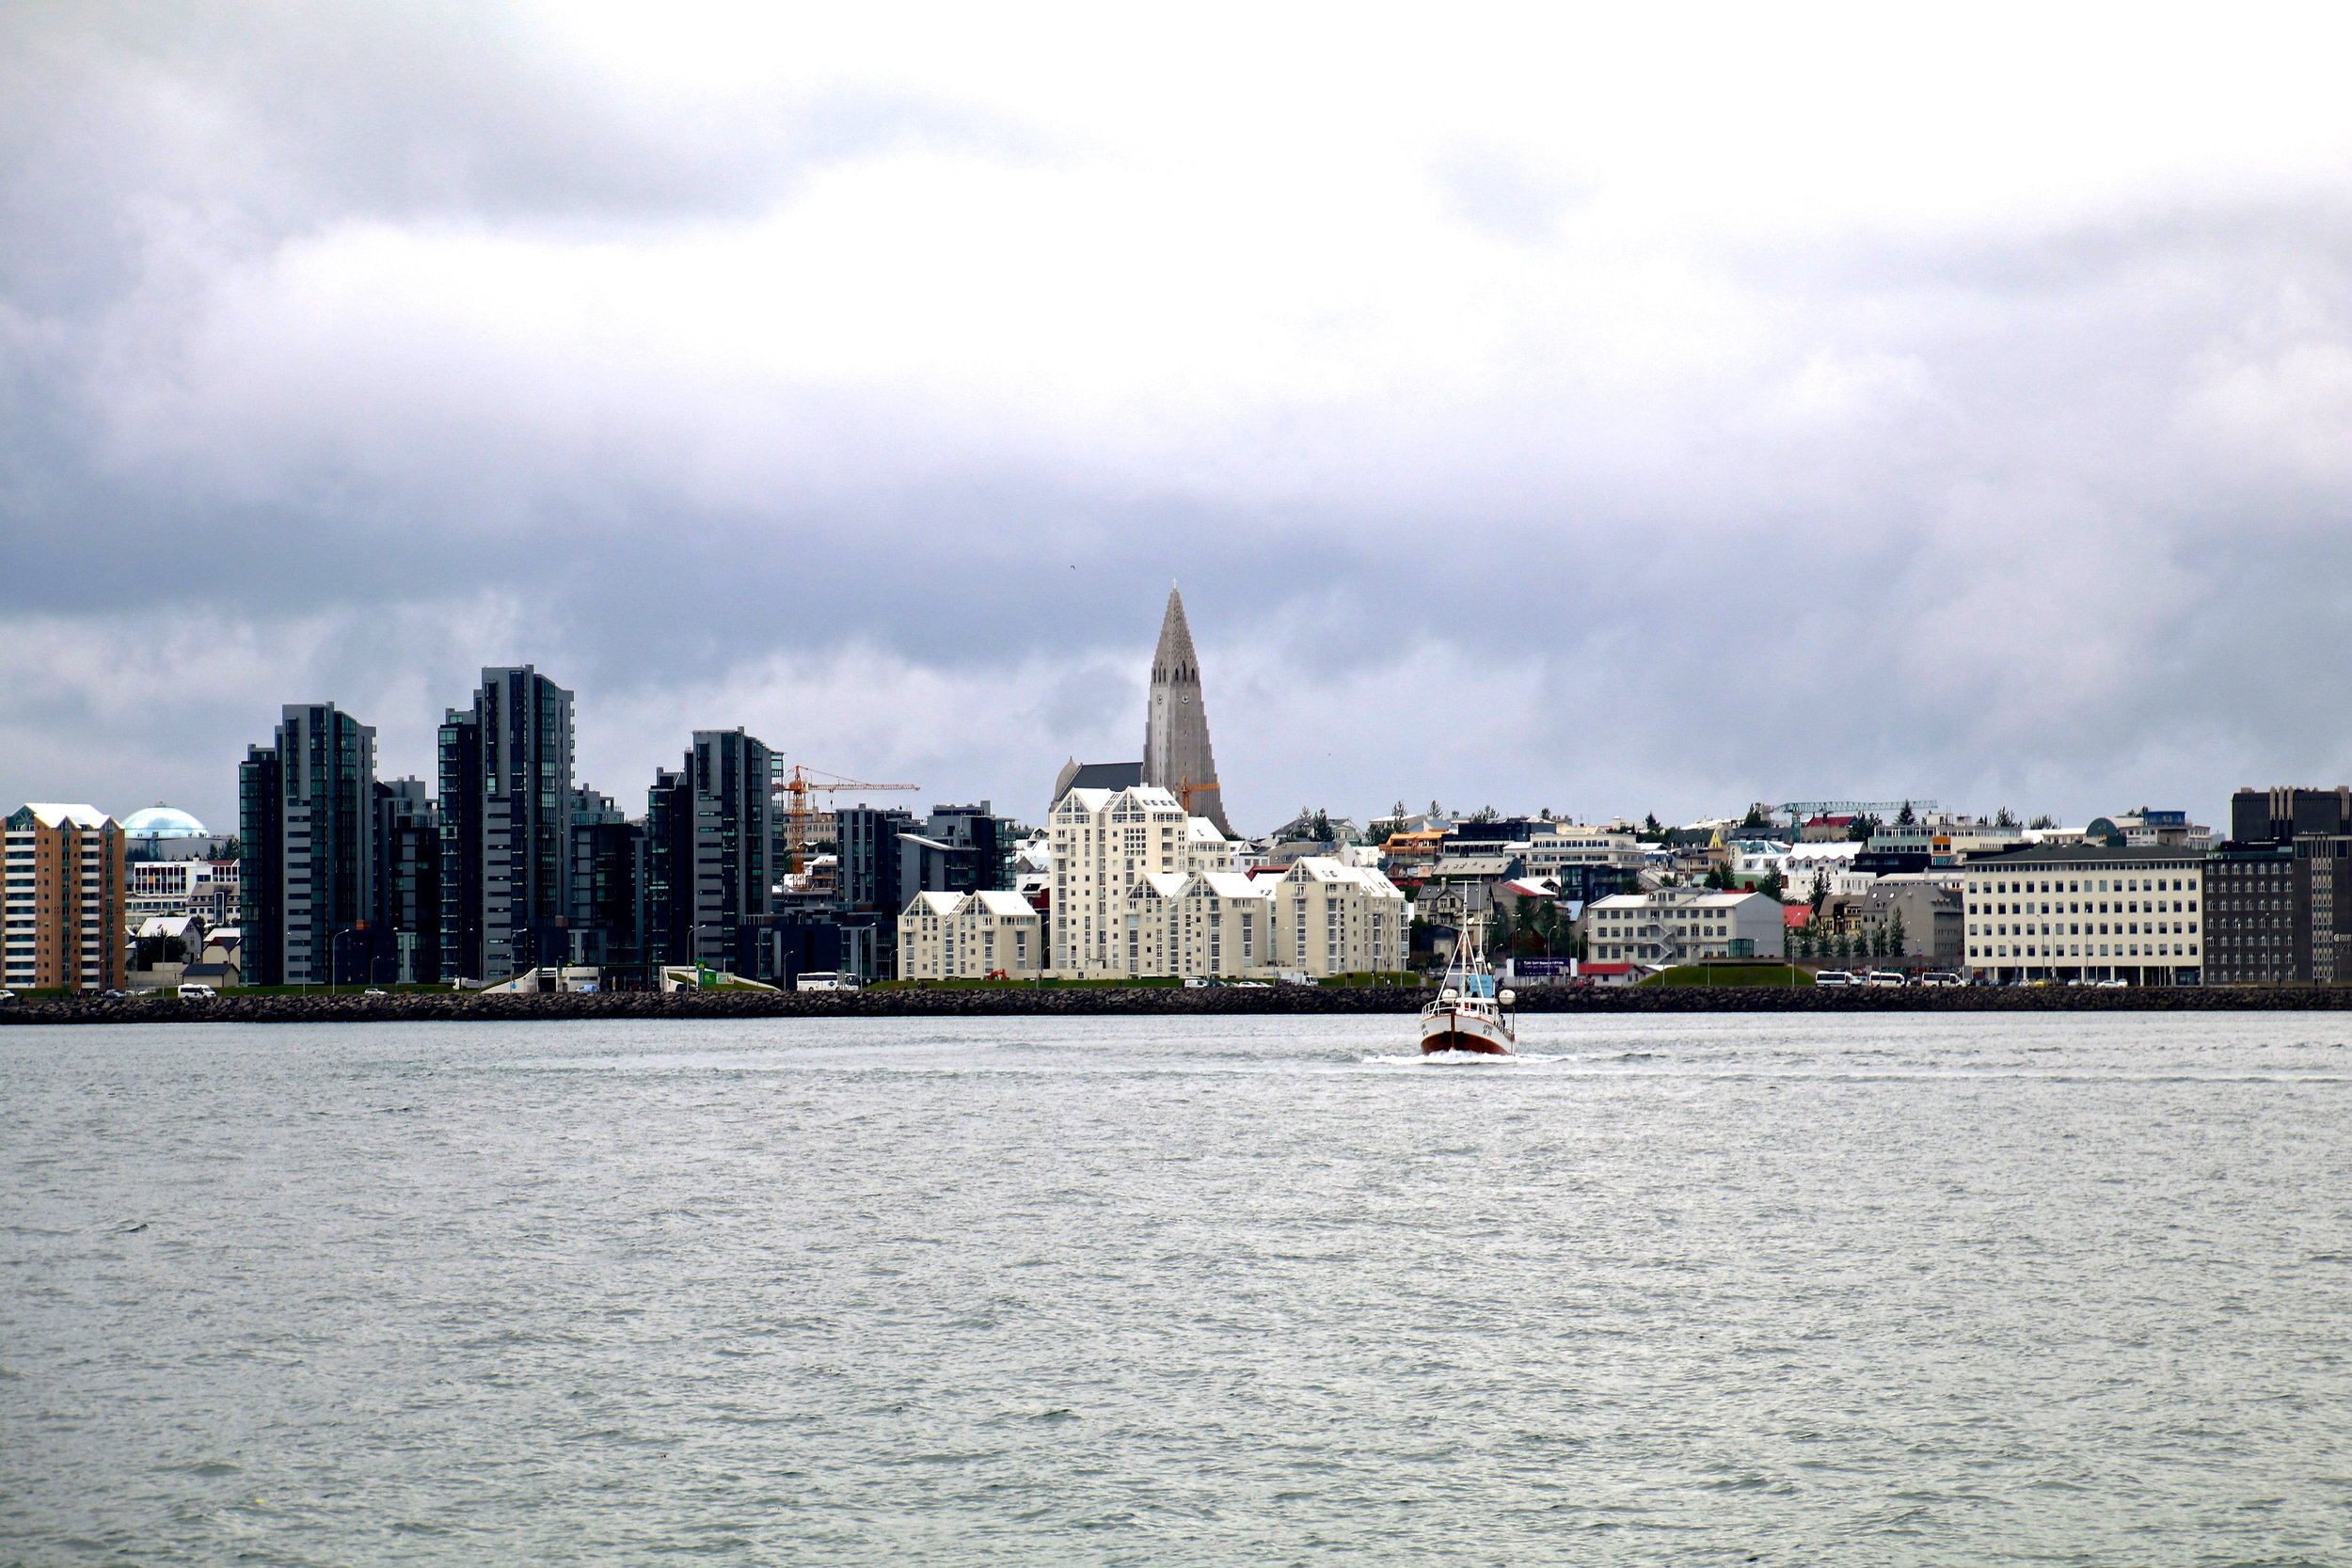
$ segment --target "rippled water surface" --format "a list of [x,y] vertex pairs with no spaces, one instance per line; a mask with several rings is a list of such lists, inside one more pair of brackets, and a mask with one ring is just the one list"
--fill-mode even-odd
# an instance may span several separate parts
[[1527,1020],[1528,1061],[1434,1065],[1411,1058],[1403,1018],[15,1029],[0,1031],[7,1135],[0,1142],[0,1562],[1168,1562],[1424,1561],[2298,1563],[2352,1560],[2352,1052],[2338,1016]]

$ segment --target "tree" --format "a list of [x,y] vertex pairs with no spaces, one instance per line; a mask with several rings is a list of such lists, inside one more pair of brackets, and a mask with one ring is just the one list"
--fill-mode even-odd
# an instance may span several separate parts
[[1846,836],[1848,841],[1866,843],[1883,826],[1876,816],[1867,813],[1856,815],[1850,823]]
[[1312,815],[1310,832],[1312,838],[1319,843],[1329,843],[1332,838],[1332,825],[1326,810],[1319,808]]
[[2047,814],[2037,815],[2028,825],[2031,830],[2046,830],[2056,827],[2055,820]]
[[1780,870],[1776,865],[1769,868],[1756,885],[1755,890],[1771,897],[1777,902],[1783,900],[1786,885]]
[[1500,818],[1500,813],[1493,805],[1487,804],[1472,815],[1470,819],[1472,823],[1481,824],[1493,822]]
[[2010,809],[2004,805],[1997,809],[1994,825],[1998,828],[2015,828],[2019,823]]
[[1911,802],[1907,799],[1901,804],[1895,821],[1898,826],[1911,826],[1915,824],[1916,818]]
[[1817,867],[1809,895],[1808,901],[1818,916],[1828,895],[1828,888],[1825,867]]
[[1887,943],[1892,955],[1899,958],[1906,956],[1907,940],[1903,922],[1899,909],[1891,913],[1887,930]]
[[1768,829],[1771,825],[1766,808],[1761,802],[1752,802],[1740,825],[1740,832],[1760,832]]

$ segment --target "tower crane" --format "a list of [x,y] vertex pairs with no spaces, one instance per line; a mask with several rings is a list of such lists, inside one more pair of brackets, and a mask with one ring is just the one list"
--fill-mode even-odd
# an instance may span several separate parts
[[797,876],[802,870],[809,840],[809,823],[813,814],[809,801],[811,794],[828,794],[844,790],[874,792],[910,792],[919,790],[920,784],[862,782],[794,764],[788,777],[779,781],[778,793],[785,798],[787,847],[787,871]]

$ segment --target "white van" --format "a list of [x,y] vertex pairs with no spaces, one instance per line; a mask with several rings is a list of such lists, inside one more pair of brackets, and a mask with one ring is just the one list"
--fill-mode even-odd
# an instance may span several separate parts
[[182,999],[215,999],[217,994],[215,989],[208,985],[198,983],[183,983],[178,987],[177,993]]
[[1820,971],[1816,974],[1814,980],[1815,986],[1852,986],[1860,983],[1854,974],[1849,972],[1837,971]]
[[1908,977],[1902,971],[1876,970],[1868,974],[1867,984],[1873,987],[1899,988],[1908,985]]

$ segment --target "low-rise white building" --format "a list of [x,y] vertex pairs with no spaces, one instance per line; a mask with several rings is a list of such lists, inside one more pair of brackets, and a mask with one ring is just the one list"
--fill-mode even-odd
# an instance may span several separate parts
[[1326,857],[1306,857],[1293,863],[1271,886],[1271,909],[1274,952],[1267,968],[1301,972],[1314,977],[1354,973],[1403,971],[1407,965],[1410,909],[1401,891],[1378,869],[1346,865]]
[[1762,894],[1715,891],[1680,886],[1611,896],[1587,905],[1576,927],[1594,962],[1685,963],[1708,958],[1784,957],[1785,924],[1780,902]]
[[1003,977],[1012,979],[1034,977],[1043,963],[1044,942],[1041,916],[1025,899],[1009,892],[925,892],[913,898],[898,918],[898,976],[900,980]]

